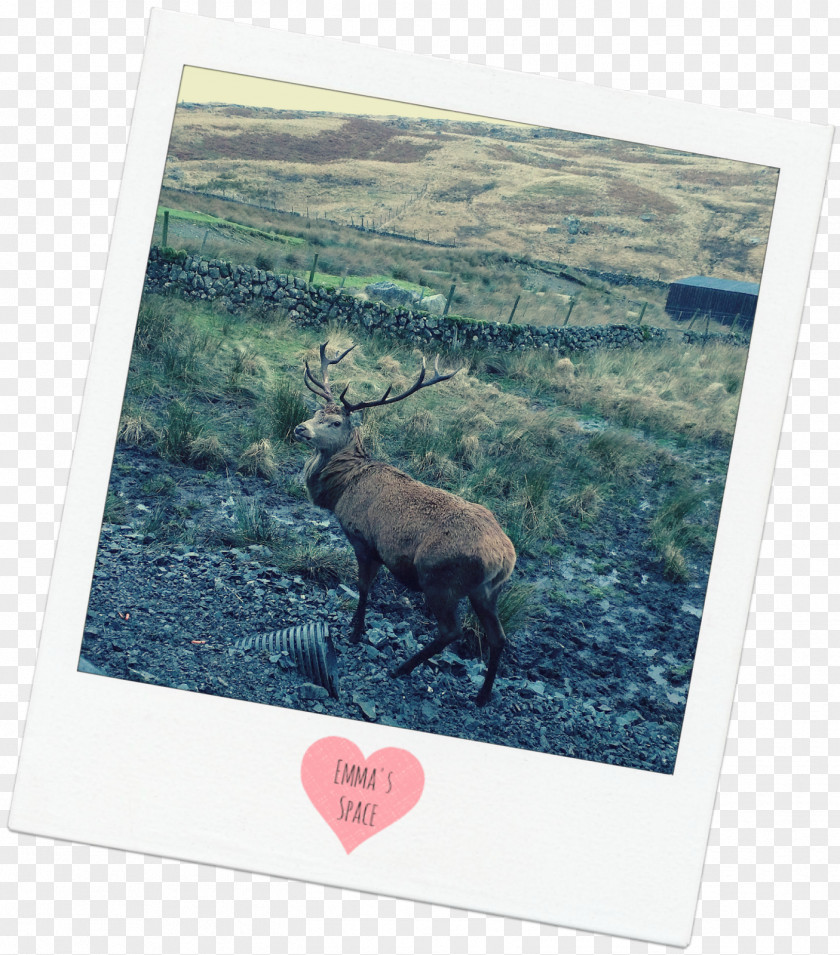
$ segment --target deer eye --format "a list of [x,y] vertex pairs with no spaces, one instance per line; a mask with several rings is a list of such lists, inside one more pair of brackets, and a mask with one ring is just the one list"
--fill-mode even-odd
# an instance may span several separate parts
[[339,421],[335,421],[331,422],[331,424],[332,427],[339,427],[341,426],[341,422]]

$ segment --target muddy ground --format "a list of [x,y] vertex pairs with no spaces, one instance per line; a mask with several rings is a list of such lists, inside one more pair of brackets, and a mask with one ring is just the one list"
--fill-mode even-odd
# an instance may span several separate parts
[[[472,702],[483,680],[483,664],[458,644],[404,678],[391,679],[387,672],[434,636],[434,623],[425,613],[422,596],[405,590],[384,570],[377,579],[369,605],[366,637],[356,646],[346,641],[355,600],[351,581],[327,589],[295,574],[277,571],[270,549],[260,544],[232,548],[223,542],[239,501],[258,501],[266,507],[289,542],[319,542],[337,549],[348,548],[335,518],[307,503],[295,481],[297,463],[274,480],[201,471],[165,461],[151,451],[119,446],[111,479],[111,497],[97,559],[82,650],[82,667],[107,676],[480,741],[661,772],[673,772],[706,585],[705,567],[694,566],[692,583],[667,582],[647,546],[644,521],[625,511],[563,542],[560,556],[550,561],[519,557],[514,577],[536,584],[532,620],[509,637],[490,705],[480,709]],[[338,660],[338,698],[314,682],[284,653],[236,649],[237,639],[310,622],[328,623]]]

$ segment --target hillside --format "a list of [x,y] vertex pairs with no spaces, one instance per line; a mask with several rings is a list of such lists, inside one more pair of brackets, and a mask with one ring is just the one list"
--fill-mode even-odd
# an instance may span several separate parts
[[562,262],[570,266],[624,272],[665,281],[699,273],[759,282],[777,181],[776,170],[731,161],[554,130],[488,123],[276,111],[246,107],[182,104],[176,112],[163,186],[209,192],[347,225],[361,225],[454,246]]
[[[460,368],[457,376],[389,407],[372,409],[359,422],[369,452],[423,481],[489,507],[517,548],[517,567],[500,603],[508,643],[489,707],[479,712],[471,701],[484,676],[479,624],[467,617],[465,639],[402,681],[386,675],[435,634],[421,598],[383,571],[373,590],[363,642],[351,645],[346,634],[358,596],[354,554],[334,517],[308,503],[300,476],[308,451],[292,437],[295,426],[312,415],[301,369],[315,361],[326,330],[300,328],[280,314],[244,309],[235,314],[208,303],[146,293],[141,304],[85,632],[82,663],[90,672],[181,689],[661,772],[674,768],[747,352],[718,344],[595,351],[564,360],[545,352],[495,354],[476,348],[439,355],[442,369]],[[423,356],[430,368],[438,351],[335,326],[325,333],[337,350],[355,343],[333,378],[363,400],[380,396],[390,384],[402,389],[415,379]],[[330,625],[338,661],[338,692],[312,685],[284,654],[240,648],[239,639],[314,622]]]

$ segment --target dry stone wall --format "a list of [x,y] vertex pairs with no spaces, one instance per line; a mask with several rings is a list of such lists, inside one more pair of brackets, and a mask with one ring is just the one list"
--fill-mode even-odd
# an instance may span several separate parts
[[[546,349],[564,355],[594,348],[617,348],[667,340],[671,336],[663,329],[625,325],[546,327],[473,321],[455,316],[438,316],[405,307],[390,307],[383,303],[360,300],[343,290],[307,284],[303,279],[214,259],[203,259],[180,252],[152,247],[148,261],[145,286],[148,291],[179,294],[191,299],[222,302],[231,310],[256,307],[267,310],[282,310],[298,326],[317,326],[335,322],[369,330],[382,330],[395,337],[421,344],[435,341],[450,346],[485,346],[503,350]],[[688,341],[696,337],[688,333],[684,336]]]

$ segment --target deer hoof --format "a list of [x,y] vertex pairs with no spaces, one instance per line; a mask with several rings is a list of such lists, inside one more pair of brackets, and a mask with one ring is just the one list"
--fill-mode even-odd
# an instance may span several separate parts
[[476,706],[481,707],[485,706],[490,700],[491,696],[491,692],[485,692],[481,690],[475,699]]

